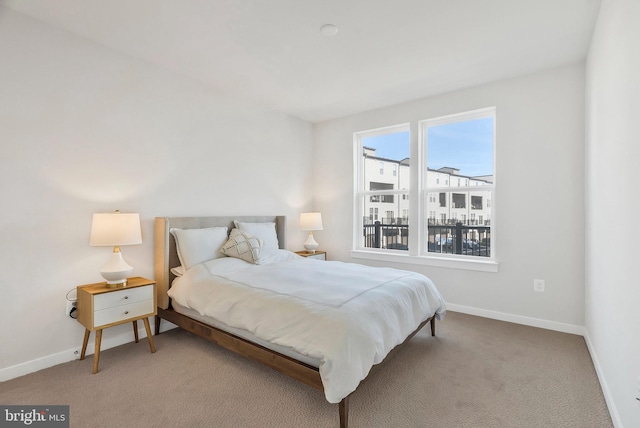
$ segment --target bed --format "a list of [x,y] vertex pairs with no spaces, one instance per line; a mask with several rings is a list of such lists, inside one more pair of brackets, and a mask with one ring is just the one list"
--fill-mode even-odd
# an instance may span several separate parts
[[[446,311],[444,301],[429,279],[413,272],[336,262],[328,262],[303,258],[284,250],[285,238],[285,218],[281,216],[230,217],[160,217],[155,219],[155,274],[158,308],[154,332],[159,335],[162,318],[236,353],[252,359],[324,392],[327,401],[339,404],[340,427],[348,427],[348,399],[372,368],[429,323],[435,336],[435,321],[442,318]],[[210,251],[199,244],[206,235],[206,245],[213,245],[216,256],[202,255]],[[220,242],[225,242],[222,248],[226,255],[220,253]]]

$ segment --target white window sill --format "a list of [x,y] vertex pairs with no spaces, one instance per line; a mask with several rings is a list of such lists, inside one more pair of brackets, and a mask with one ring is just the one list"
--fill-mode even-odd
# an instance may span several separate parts
[[494,260],[468,260],[468,257],[461,258],[461,256],[456,257],[416,256],[409,255],[404,252],[393,253],[388,251],[382,252],[378,251],[356,250],[351,250],[351,258],[401,263],[458,269],[488,272],[498,272],[498,263]]

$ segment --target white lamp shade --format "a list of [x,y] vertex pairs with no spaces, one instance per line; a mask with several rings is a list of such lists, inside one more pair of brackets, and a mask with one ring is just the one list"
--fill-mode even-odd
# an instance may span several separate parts
[[93,217],[90,240],[90,246],[110,246],[115,247],[110,259],[100,272],[110,285],[115,286],[125,286],[129,274],[133,271],[133,267],[126,263],[119,248],[120,246],[141,244],[142,240],[139,214],[135,213],[121,213],[117,211],[112,213],[95,213]]
[[300,229],[303,230],[313,231],[314,230],[323,230],[323,226],[321,213],[317,212],[309,212],[305,213],[300,213]]
[[90,246],[120,246],[141,244],[142,240],[139,213],[125,213],[115,212],[113,213],[95,213],[93,217],[90,240]]

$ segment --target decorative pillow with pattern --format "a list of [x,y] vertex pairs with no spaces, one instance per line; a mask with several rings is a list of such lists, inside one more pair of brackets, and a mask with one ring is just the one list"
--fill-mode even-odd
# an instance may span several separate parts
[[262,244],[261,240],[242,231],[234,227],[230,233],[229,238],[220,251],[227,256],[238,258],[257,265],[259,261]]

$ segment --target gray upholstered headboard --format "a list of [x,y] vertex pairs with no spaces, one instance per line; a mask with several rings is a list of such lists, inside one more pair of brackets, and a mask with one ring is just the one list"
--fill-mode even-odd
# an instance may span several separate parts
[[169,306],[169,297],[167,293],[175,276],[170,272],[171,268],[179,266],[180,262],[177,254],[174,236],[169,232],[170,228],[187,229],[192,229],[212,227],[228,227],[230,231],[234,226],[233,220],[245,222],[275,222],[278,239],[280,248],[285,248],[285,216],[227,216],[223,217],[155,217],[155,239],[154,246],[155,268],[155,280],[157,284],[157,306],[166,310]]

